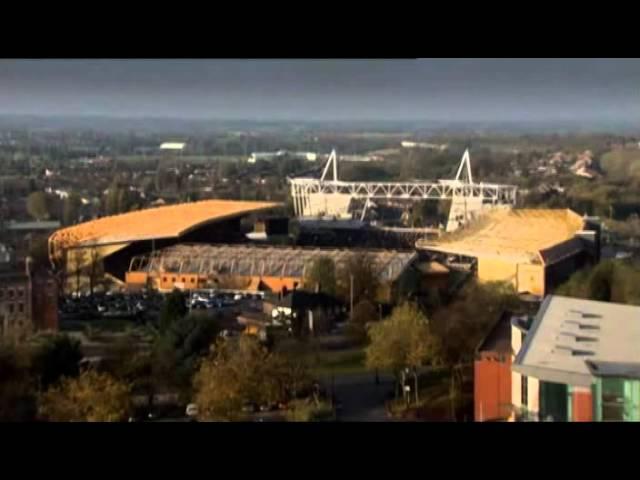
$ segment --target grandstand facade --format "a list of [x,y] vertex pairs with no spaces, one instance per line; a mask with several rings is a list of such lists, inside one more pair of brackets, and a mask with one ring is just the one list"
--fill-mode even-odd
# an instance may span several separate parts
[[242,201],[208,200],[198,202],[186,203],[147,209],[101,218],[56,231],[49,238],[49,256],[52,263],[59,268],[63,267],[70,273],[85,268],[97,261],[102,262],[106,273],[123,282],[132,256],[150,252],[182,242],[202,242],[207,243],[240,241],[244,238],[241,229],[240,221],[243,216],[276,208],[279,203]]
[[465,257],[476,262],[477,277],[481,282],[506,281],[512,283],[517,292],[543,296],[568,278],[572,273],[599,258],[600,227],[596,220],[582,217],[569,209],[508,209],[488,212],[463,229],[434,241],[418,240],[415,247],[424,251]]

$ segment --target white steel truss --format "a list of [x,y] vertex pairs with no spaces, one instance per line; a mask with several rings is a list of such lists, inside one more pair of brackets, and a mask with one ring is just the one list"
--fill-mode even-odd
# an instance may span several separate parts
[[[484,183],[474,183],[471,171],[469,151],[465,150],[461,162],[454,180],[421,181],[407,182],[345,182],[337,179],[337,156],[334,149],[331,154],[320,179],[310,178],[297,178],[289,179],[295,212],[296,216],[316,215],[320,212],[311,211],[310,195],[343,195],[357,199],[402,199],[417,200],[468,199],[472,198],[481,200],[482,204],[503,205],[514,205],[516,201],[517,187],[511,185]],[[333,180],[325,180],[327,173],[333,163]],[[462,180],[462,174],[466,172],[466,178]]]

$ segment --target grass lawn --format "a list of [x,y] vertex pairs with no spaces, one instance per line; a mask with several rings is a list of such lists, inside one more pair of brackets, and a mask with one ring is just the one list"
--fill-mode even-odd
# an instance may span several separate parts
[[62,322],[61,329],[63,331],[83,331],[87,328],[91,328],[95,331],[112,332],[118,333],[123,332],[128,328],[135,329],[140,328],[139,324],[130,320],[122,319],[117,319],[100,319],[84,321],[77,320],[75,321],[71,320]]
[[316,353],[311,353],[306,355],[306,359],[311,367],[313,373],[320,376],[324,375],[335,374],[356,373],[365,371],[365,352],[363,347],[340,350],[320,350]]

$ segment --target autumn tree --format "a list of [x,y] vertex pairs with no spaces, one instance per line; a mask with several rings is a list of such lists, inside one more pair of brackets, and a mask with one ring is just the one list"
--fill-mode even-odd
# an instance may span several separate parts
[[329,256],[320,256],[311,263],[305,272],[305,280],[304,278],[305,287],[310,290],[315,290],[317,285],[321,291],[334,296],[336,292],[336,270],[334,261]]
[[37,191],[30,194],[27,198],[27,212],[35,219],[39,221],[44,220],[50,218],[50,214],[48,209],[46,196],[44,192]]
[[416,402],[419,400],[418,395],[419,390],[417,369],[424,365],[438,365],[441,361],[441,341],[433,332],[431,323],[414,304],[405,303],[395,308],[390,317],[371,326],[368,331],[370,343],[366,350],[366,363],[368,368],[392,371],[396,379],[396,385],[400,387],[406,370],[410,368],[413,372]]
[[308,383],[308,373],[300,362],[293,362],[281,354],[268,352],[256,339],[249,337],[241,337],[239,341],[220,340],[215,345],[209,357],[204,360],[194,378],[195,399],[200,417],[207,420],[242,420],[242,406],[249,402],[258,404],[285,401],[296,397]]
[[49,388],[41,397],[39,403],[39,415],[47,420],[58,422],[115,422],[122,421],[127,418],[131,410],[130,397],[130,385],[118,380],[106,373],[100,373],[92,369],[81,372],[79,378],[64,378],[60,384]]

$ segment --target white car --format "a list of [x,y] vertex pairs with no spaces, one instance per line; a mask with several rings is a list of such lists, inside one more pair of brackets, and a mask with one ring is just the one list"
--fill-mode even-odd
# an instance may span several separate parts
[[243,299],[243,295],[241,294],[235,294],[233,298],[235,302],[236,301],[239,301]]
[[196,404],[192,403],[186,406],[186,415],[190,417],[194,417],[198,415],[198,409]]

